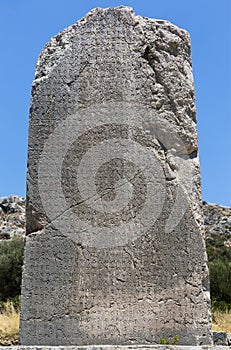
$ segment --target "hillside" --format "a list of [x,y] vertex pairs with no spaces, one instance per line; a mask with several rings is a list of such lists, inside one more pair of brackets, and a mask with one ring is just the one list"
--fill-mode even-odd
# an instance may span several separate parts
[[206,238],[212,237],[214,235],[219,235],[223,237],[224,239],[224,245],[228,247],[231,247],[231,208],[217,205],[215,204],[210,204],[206,202],[203,202],[204,221],[205,227],[205,232]]
[[9,197],[0,197],[0,239],[7,239],[11,238],[16,235],[25,235],[25,198],[20,196],[11,196]]

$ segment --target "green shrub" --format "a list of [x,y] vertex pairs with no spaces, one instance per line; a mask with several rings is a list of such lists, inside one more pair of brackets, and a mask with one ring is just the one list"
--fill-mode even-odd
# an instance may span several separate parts
[[161,337],[160,340],[160,344],[163,345],[171,345],[169,344],[173,345],[177,345],[179,341],[179,338],[176,334],[172,340],[168,338]]
[[[24,240],[22,237],[16,237],[12,239],[5,241],[0,241],[0,300],[5,301],[16,297],[20,295],[21,289],[22,267],[23,262]],[[16,304],[16,298],[15,301]]]
[[229,303],[224,302],[226,301],[219,301],[215,299],[212,299],[211,304],[211,308],[213,313],[218,312],[223,313],[227,313],[231,312],[231,304]]
[[206,241],[207,251],[209,263],[210,281],[210,289],[212,305],[212,310],[215,311],[229,312],[231,309],[231,251],[230,247],[225,246],[224,242],[230,238],[230,235],[222,235],[214,233]]
[[207,238],[206,243],[207,251],[209,262],[220,260],[223,262],[231,262],[231,251],[230,247],[224,246],[224,242],[230,238],[231,238],[231,235],[227,235],[223,236],[219,234],[212,234],[211,237]]
[[0,314],[11,314],[13,312],[19,313],[20,311],[20,296],[17,296],[11,299],[6,300],[8,301],[0,301]]
[[210,279],[210,286],[211,298],[214,303],[218,305],[218,301],[220,304],[219,308],[224,308],[221,303],[222,301],[227,304],[231,304],[231,263],[229,262],[224,262],[220,260],[216,260],[209,263]]

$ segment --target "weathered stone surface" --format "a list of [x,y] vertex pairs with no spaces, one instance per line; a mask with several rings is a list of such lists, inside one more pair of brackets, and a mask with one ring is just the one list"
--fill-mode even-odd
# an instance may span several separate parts
[[159,344],[161,337],[168,338],[179,337],[179,345],[210,345],[212,341],[209,305],[208,274],[203,236],[203,223],[200,208],[201,199],[194,93],[190,51],[190,42],[188,33],[167,22],[135,16],[130,8],[121,7],[114,9],[96,9],[77,23],[51,39],[39,57],[32,93],[29,138],[27,208],[27,237],[23,283],[20,339],[23,345]]
[[90,346],[79,347],[75,346],[67,346],[63,347],[59,346],[48,346],[50,347],[44,346],[9,346],[0,347],[0,350],[153,350],[206,350],[226,350],[230,348],[231,347],[223,346],[182,346],[160,345],[155,345],[147,346],[149,345],[144,346],[140,345],[132,346],[108,346],[92,345]]

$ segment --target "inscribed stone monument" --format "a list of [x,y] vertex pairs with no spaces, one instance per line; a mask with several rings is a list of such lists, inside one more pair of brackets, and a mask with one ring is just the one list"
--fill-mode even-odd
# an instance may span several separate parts
[[168,22],[135,16],[131,8],[119,7],[114,9],[95,9],[82,19],[50,40],[39,57],[33,84],[30,115],[27,187],[27,234],[23,277],[20,339],[22,345],[158,344],[161,337],[168,338],[179,337],[179,344],[190,345],[211,344],[208,275],[201,211],[201,194],[194,93],[189,34]]

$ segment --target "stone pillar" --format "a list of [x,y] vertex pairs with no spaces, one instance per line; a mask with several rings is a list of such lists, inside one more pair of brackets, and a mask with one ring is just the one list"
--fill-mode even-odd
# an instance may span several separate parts
[[171,339],[178,335],[179,344],[190,345],[211,344],[211,329],[209,305],[208,274],[201,208],[201,194],[194,93],[189,34],[168,22],[135,16],[131,8],[119,7],[114,9],[95,9],[82,19],[50,40],[39,57],[33,84],[30,115],[27,185],[27,234],[23,277],[20,339],[22,345],[159,344],[160,338]]

